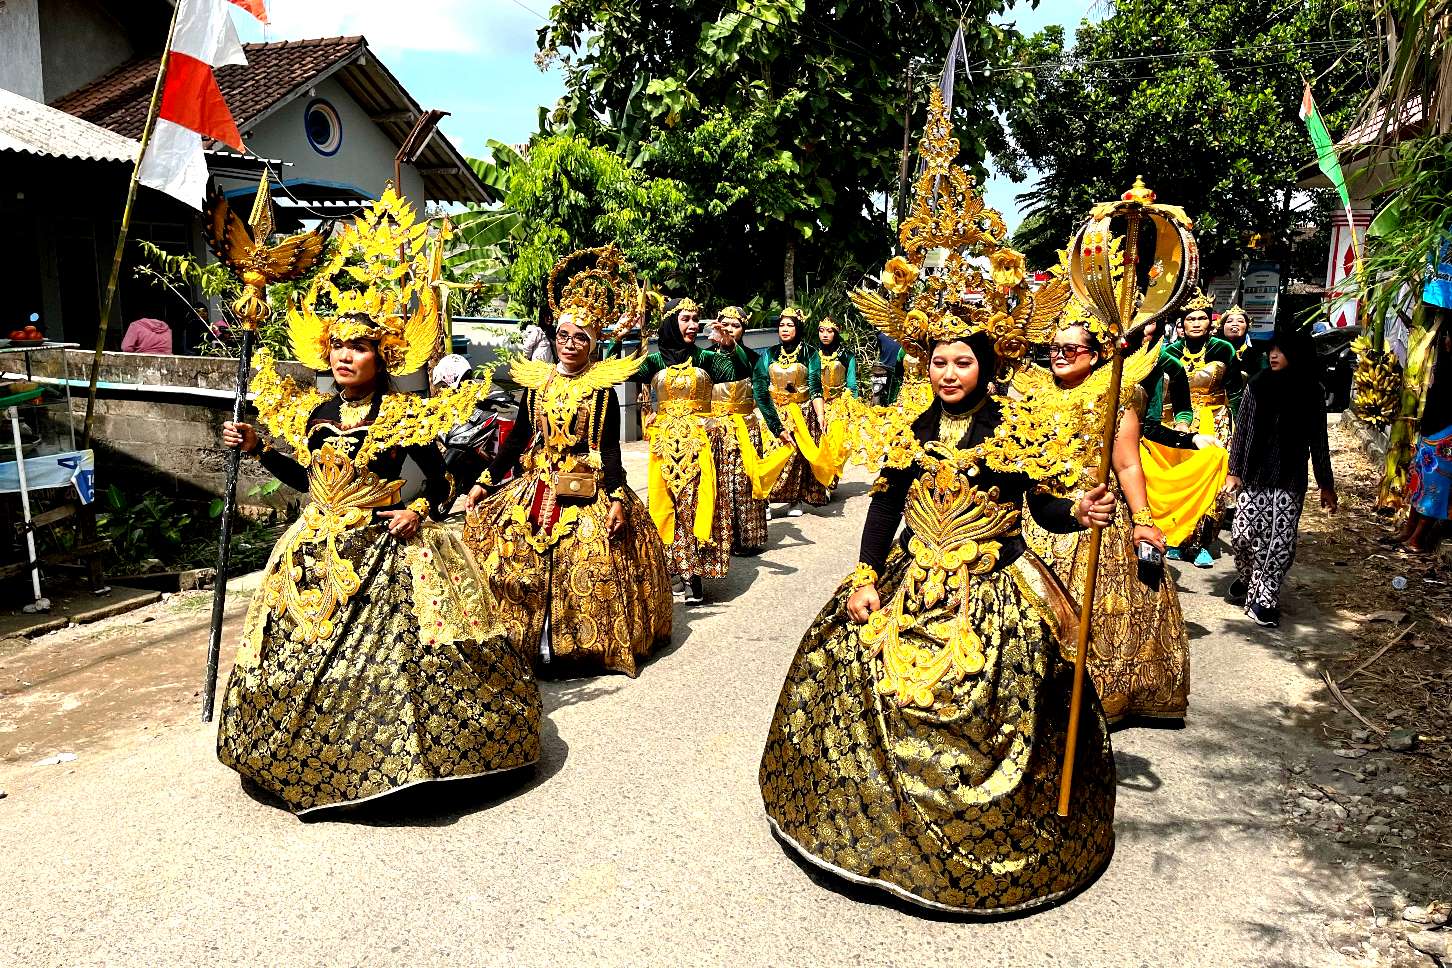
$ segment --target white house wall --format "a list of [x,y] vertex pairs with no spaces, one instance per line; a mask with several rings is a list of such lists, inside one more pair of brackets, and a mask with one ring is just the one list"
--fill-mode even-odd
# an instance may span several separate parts
[[7,0],[0,4],[0,87],[36,101],[45,102],[42,73],[39,12],[37,0]]
[[[370,197],[381,195],[385,185],[393,176],[393,159],[399,147],[368,116],[336,80],[328,79],[317,85],[315,96],[304,93],[252,128],[243,128],[244,138],[250,150],[261,157],[281,159],[291,163],[280,172],[285,181],[310,181],[351,187]],[[337,111],[342,125],[342,142],[336,154],[329,156],[321,155],[309,142],[304,123],[306,109],[316,96],[327,100]],[[421,210],[424,202],[424,180],[412,167],[405,165],[403,171],[404,191]]]
[[[44,69],[43,79],[44,101],[50,103],[75,91],[131,59],[137,54],[124,28],[101,4],[91,0],[40,0],[41,31],[40,36]],[[162,47],[164,34],[157,38],[156,47]]]

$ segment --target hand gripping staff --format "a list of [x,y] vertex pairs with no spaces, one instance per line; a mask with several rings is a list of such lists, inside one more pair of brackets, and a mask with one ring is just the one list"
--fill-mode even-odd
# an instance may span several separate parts
[[[1193,225],[1181,207],[1155,203],[1156,196],[1138,176],[1133,186],[1119,200],[1097,204],[1069,244],[1069,279],[1075,295],[1105,327],[1111,359],[1111,378],[1102,408],[1104,420],[1096,484],[1108,483],[1118,419],[1124,361],[1124,336],[1174,312],[1194,287],[1199,273],[1197,245],[1190,231]],[[1082,594],[1070,713],[1057,814],[1067,817],[1082,708],[1083,689],[1103,530],[1095,524],[1091,529],[1084,590]],[[1154,231],[1153,258],[1145,273],[1146,285],[1138,303],[1140,250],[1146,247],[1142,238],[1146,224]],[[1114,221],[1122,222],[1123,269],[1116,287],[1112,251]]]

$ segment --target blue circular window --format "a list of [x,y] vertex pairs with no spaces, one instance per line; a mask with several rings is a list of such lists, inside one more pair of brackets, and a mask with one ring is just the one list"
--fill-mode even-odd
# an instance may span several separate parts
[[342,125],[337,111],[327,100],[315,99],[307,105],[304,118],[305,128],[309,142],[315,151],[325,156],[335,155],[341,146],[342,138]]

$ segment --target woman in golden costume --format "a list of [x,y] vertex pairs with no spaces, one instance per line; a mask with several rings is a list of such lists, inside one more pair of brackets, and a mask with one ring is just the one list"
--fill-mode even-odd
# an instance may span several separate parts
[[668,304],[659,331],[658,349],[638,362],[637,378],[651,386],[656,410],[645,431],[650,447],[649,510],[666,548],[670,574],[683,584],[686,605],[704,602],[702,578],[724,578],[728,571],[734,538],[729,486],[722,488],[717,457],[725,446],[726,424],[711,418],[714,387],[746,379],[750,374],[746,357],[739,347],[720,353],[695,346],[700,327],[699,306],[687,298]]
[[[757,364],[760,354],[746,346],[744,336],[747,317],[741,307],[727,306],[718,315],[714,337],[718,351],[733,357],[746,369],[745,375],[733,380],[714,384],[712,391],[712,415],[725,431],[714,438],[719,493],[723,494],[731,513],[732,555],[755,556],[763,551],[767,542],[767,500],[761,495],[760,472],[756,465],[763,451],[763,439],[750,377]],[[748,461],[756,475],[747,471]]]
[[758,409],[771,434],[795,449],[772,489],[769,501],[788,504],[788,516],[801,516],[800,502],[823,507],[829,500],[827,486],[834,476],[830,468],[813,467],[806,455],[815,453],[821,428],[810,402],[821,395],[815,349],[804,337],[805,312],[789,306],[781,314],[778,324],[779,345],[759,354],[753,378],[754,391]]
[[[272,553],[244,623],[243,637],[222,705],[217,741],[219,759],[299,813],[368,800],[422,782],[470,777],[527,766],[539,758],[540,699],[527,656],[512,644],[471,557],[454,533],[439,524],[456,497],[434,440],[468,414],[488,385],[483,383],[428,399],[391,392],[390,378],[414,372],[428,361],[438,330],[438,308],[428,284],[427,236],[408,233],[414,213],[391,192],[343,234],[334,257],[291,318],[294,355],[313,369],[330,369],[340,393],[326,396],[281,377],[264,351],[253,383],[260,420],[274,437],[292,446],[292,458],[264,443],[250,424],[224,424],[223,441],[257,457],[280,480],[312,498]],[[421,495],[408,497],[404,463],[415,464],[425,481]],[[368,288],[341,293],[330,281],[346,270]],[[331,299],[337,314],[326,319],[313,311],[320,294]]]
[[[759,774],[763,800],[774,832],[807,861],[838,876],[936,910],[982,915],[1023,911],[1050,903],[1089,883],[1107,863],[1112,851],[1115,772],[1106,722],[1091,683],[1085,684],[1069,817],[1057,811],[1073,676],[1059,645],[1072,632],[1073,608],[1051,572],[1024,547],[1018,524],[1026,509],[1048,528],[1066,530],[1110,521],[1115,502],[1101,485],[1074,501],[1044,491],[1075,489],[1083,481],[1082,446],[1036,410],[988,393],[998,362],[995,346],[1021,353],[1025,338],[1017,313],[1033,304],[1021,271],[1002,287],[975,268],[977,257],[1017,256],[989,232],[967,173],[951,164],[958,149],[935,91],[922,154],[927,164],[901,237],[915,271],[935,247],[949,251],[945,265],[909,302],[908,288],[853,299],[875,325],[910,343],[927,362],[934,400],[894,430],[864,527],[858,568],[834,593],[797,648],[772,720]],[[967,293],[983,301],[956,305],[945,300]]]
[[[546,662],[573,671],[609,670],[636,677],[640,661],[671,638],[672,604],[663,546],[642,504],[627,484],[620,456],[620,409],[613,387],[634,374],[640,362],[633,358],[592,361],[604,324],[629,311],[633,290],[618,249],[609,247],[572,254],[556,266],[549,283],[549,301],[556,320],[556,364],[515,359],[510,374],[526,390],[521,413],[493,463],[470,492],[465,539],[492,585],[501,618],[515,640]],[[590,263],[562,284],[567,269],[579,263]]]
[[[1182,719],[1187,709],[1189,686],[1189,646],[1175,586],[1160,567],[1142,576],[1136,547],[1144,543],[1164,553],[1166,542],[1153,517],[1140,460],[1141,424],[1147,397],[1139,381],[1156,366],[1160,348],[1150,344],[1126,360],[1120,418],[1112,456],[1117,511],[1101,541],[1088,668],[1109,721],[1131,716]],[[1107,390],[1109,370],[1098,365],[1105,361],[1103,326],[1075,302],[1049,347],[1050,372],[1035,368],[1022,371],[1014,382],[1030,402],[1080,419],[1085,439],[1095,439],[1104,419],[1098,411]],[[1089,546],[1082,533],[1056,534],[1026,519],[1022,531],[1028,547],[1050,566],[1068,589],[1084,589]],[[1098,455],[1089,453],[1089,466],[1098,467]]]
[[813,399],[813,408],[820,430],[816,450],[810,461],[812,467],[824,466],[835,471],[828,488],[830,493],[845,466],[847,458],[849,432],[854,425],[874,419],[868,407],[856,398],[858,376],[856,358],[844,345],[838,324],[829,317],[824,317],[818,326],[818,351],[814,360],[815,382],[821,394]]

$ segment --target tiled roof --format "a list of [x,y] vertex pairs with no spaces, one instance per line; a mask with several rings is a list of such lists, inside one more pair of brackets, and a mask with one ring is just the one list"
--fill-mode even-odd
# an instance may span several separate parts
[[[216,69],[218,84],[238,124],[242,129],[301,85],[364,48],[364,37],[355,36],[281,42],[244,44],[248,65],[229,65]],[[134,59],[88,85],[53,103],[53,107],[131,138],[140,138],[159,65],[159,56]]]
[[7,90],[0,89],[0,149],[51,157],[62,157],[101,161],[131,162],[135,157],[139,146],[135,140]]

